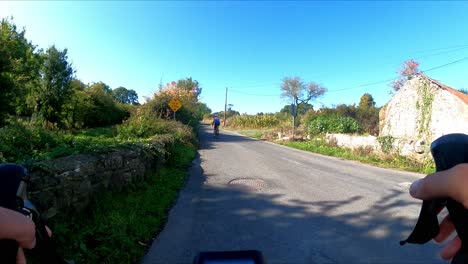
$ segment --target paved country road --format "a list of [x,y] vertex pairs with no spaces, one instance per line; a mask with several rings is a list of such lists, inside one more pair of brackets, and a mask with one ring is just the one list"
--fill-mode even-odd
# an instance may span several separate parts
[[[154,241],[142,263],[190,263],[199,251],[243,250],[250,249],[262,250],[267,263],[444,263],[437,254],[441,246],[431,242],[423,246],[417,245],[400,246],[398,242],[408,236],[414,225],[419,213],[420,203],[408,195],[408,184],[423,175],[385,169],[310,153],[244,137],[224,130],[217,139],[213,138],[209,126],[202,126],[200,133],[201,146],[198,157],[190,171],[190,177],[171,212],[165,228]],[[232,180],[244,178],[254,179],[250,187],[240,184],[228,184]],[[239,183],[248,184],[247,180],[240,180]]]

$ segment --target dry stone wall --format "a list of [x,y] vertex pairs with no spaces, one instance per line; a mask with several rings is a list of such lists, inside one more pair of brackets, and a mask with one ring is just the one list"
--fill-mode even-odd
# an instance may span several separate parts
[[120,149],[100,154],[78,155],[70,156],[39,163],[34,166],[30,173],[30,181],[28,185],[29,197],[32,201],[45,216],[49,218],[54,216],[59,212],[81,211],[88,205],[97,194],[107,191],[118,191],[131,182],[144,180],[147,174],[163,162],[163,158],[142,148],[133,148],[131,149]]

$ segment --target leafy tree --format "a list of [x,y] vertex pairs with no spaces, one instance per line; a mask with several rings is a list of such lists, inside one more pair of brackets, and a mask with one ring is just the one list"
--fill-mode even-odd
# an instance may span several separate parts
[[91,103],[91,108],[86,111],[85,121],[84,126],[89,127],[96,127],[112,125],[121,123],[123,119],[129,116],[129,112],[120,104],[115,101],[110,91],[109,86],[102,82],[98,82],[91,85],[86,91],[90,97]]
[[187,78],[169,83],[164,87],[160,84],[158,92],[154,94],[153,98],[146,103],[143,109],[160,118],[167,119],[173,119],[174,114],[168,106],[169,100],[176,98],[182,103],[182,107],[177,111],[176,116],[177,120],[185,124],[197,124],[198,120],[202,118],[198,98],[201,92],[198,81],[194,80],[191,78]]
[[94,83],[90,86],[91,90],[98,91],[102,91],[100,92],[106,93],[110,95],[112,95],[112,90],[109,85],[108,85],[101,81]]
[[198,81],[194,80],[192,80],[192,76],[188,78],[179,80],[177,83],[177,88],[181,90],[188,91],[193,91],[194,93],[197,97],[201,94],[202,90],[202,89],[200,86]]
[[124,104],[130,104],[137,105],[139,104],[138,100],[138,96],[136,92],[133,90],[129,90],[124,87],[119,87],[117,88],[112,90],[112,94],[116,101],[117,101]]
[[40,118],[53,124],[61,125],[62,110],[63,106],[69,98],[72,92],[70,84],[73,77],[74,72],[71,65],[67,60],[67,49],[60,51],[53,45],[48,49],[44,55],[44,62],[41,69],[41,74],[42,78],[41,85],[36,90],[36,110]]
[[138,100],[138,96],[136,92],[132,89],[130,90],[128,90],[127,99],[128,99],[128,103],[134,105],[140,105],[139,101]]
[[464,88],[457,90],[465,94],[468,94],[468,89],[462,89]]
[[375,102],[371,94],[367,93],[365,93],[360,99],[359,106],[357,106],[361,109],[368,109],[372,107],[375,107]]
[[31,92],[31,88],[37,85],[39,81],[39,70],[41,62],[39,55],[35,50],[37,48],[25,38],[25,29],[19,31],[10,18],[3,18],[0,23],[0,126],[5,125],[6,116],[16,114],[22,115],[27,114],[31,114],[32,110],[29,103]]
[[90,112],[93,107],[91,97],[91,95],[87,92],[88,86],[83,83],[77,79],[73,79],[70,84],[72,92],[70,98],[64,108],[66,115],[66,126],[69,128],[83,128],[86,122],[86,118],[90,116]]
[[207,116],[211,115],[212,111],[205,103],[198,102],[197,106],[197,118],[201,119],[202,118],[206,116]]

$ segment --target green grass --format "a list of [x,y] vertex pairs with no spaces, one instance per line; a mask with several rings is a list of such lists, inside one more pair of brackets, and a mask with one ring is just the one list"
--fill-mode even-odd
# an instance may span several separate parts
[[375,154],[368,150],[364,149],[360,149],[354,150],[347,148],[332,146],[322,140],[313,140],[315,141],[299,142],[290,142],[284,143],[284,145],[298,149],[317,153],[329,156],[332,156],[349,160],[355,160],[360,162],[377,166],[402,170],[407,171],[423,173],[427,174],[435,171],[435,166],[432,160],[425,163],[421,163],[406,157],[398,155],[386,155],[382,156]]
[[109,138],[116,137],[117,135],[116,127],[114,126],[110,126],[108,127],[103,127],[87,129],[81,130],[77,132],[76,131],[76,135],[79,135],[87,137],[92,137]]
[[264,133],[257,131],[240,131],[240,134],[242,134],[249,137],[257,139],[261,139],[263,134]]
[[124,192],[116,193],[105,193],[96,201],[89,212],[78,215],[69,216],[65,219],[54,220],[56,224],[52,226],[54,234],[63,255],[68,259],[72,259],[77,263],[135,263],[144,256],[145,252],[151,244],[153,239],[162,228],[166,220],[168,211],[175,201],[179,190],[184,185],[187,175],[186,169],[195,156],[194,147],[180,146],[173,151],[169,162],[172,166],[161,170],[149,176],[146,182],[135,183]]
[[52,159],[82,153],[87,153],[106,152],[112,149],[136,145],[147,144],[153,141],[155,136],[164,135],[170,135],[175,141],[179,141],[191,144],[195,144],[195,138],[193,132],[189,127],[173,121],[157,120],[141,121],[134,123],[129,122],[118,126],[88,129],[71,133],[66,131],[51,131],[20,121],[14,121],[7,126],[0,128],[0,162],[11,162],[26,165],[31,164],[37,161]]

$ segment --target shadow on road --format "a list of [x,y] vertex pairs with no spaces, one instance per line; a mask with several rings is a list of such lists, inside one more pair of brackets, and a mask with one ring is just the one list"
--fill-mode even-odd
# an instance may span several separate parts
[[[414,226],[416,219],[408,219],[397,212],[407,210],[408,206],[419,206],[419,202],[408,200],[407,190],[389,189],[387,194],[374,203],[366,211],[358,211],[358,202],[365,201],[368,197],[358,195],[350,196],[340,195],[346,199],[315,201],[312,196],[310,201],[288,198],[282,194],[268,193],[268,187],[260,191],[235,188],[228,184],[208,184],[206,180],[211,177],[217,177],[216,174],[205,175],[201,166],[198,166],[199,173],[192,175],[171,217],[178,220],[166,227],[177,231],[165,233],[157,243],[157,252],[150,253],[145,263],[190,263],[199,251],[246,250],[253,249],[262,251],[267,263],[444,263],[438,255],[439,246],[431,242],[425,245],[410,245],[400,246],[399,241],[406,238]],[[235,136],[229,136],[229,140],[242,140]],[[178,238],[174,233],[186,233]],[[190,219],[184,214],[191,210]]]
[[[416,216],[410,220],[401,212],[421,206],[419,201],[409,199],[407,189],[391,187],[379,198],[343,193],[334,194],[330,200],[317,200],[313,196],[306,200],[294,198],[294,192],[287,195],[276,193],[274,186],[267,186],[261,190],[234,187],[226,182],[226,178],[215,173],[205,174],[200,163],[192,166],[190,178],[170,216],[169,222],[146,257],[144,263],[190,263],[200,251],[261,250],[268,263],[444,263],[437,254],[441,247],[432,242],[425,245],[411,245],[400,246],[399,241],[407,238],[416,223]],[[215,144],[245,141],[257,141],[246,137],[222,133],[218,139],[213,139],[208,125],[202,125],[200,129],[200,141],[203,145],[201,149],[217,148]],[[243,168],[238,168],[241,175]]]
[[297,200],[284,201],[282,195],[241,190],[230,187],[202,186],[205,190],[202,196],[194,201],[198,216],[195,230],[205,230],[195,238],[191,245],[197,245],[199,251],[224,250],[239,250],[256,249],[262,251],[269,263],[433,263],[441,262],[433,245],[420,246],[408,245],[401,247],[398,242],[407,237],[415,224],[415,219],[394,216],[396,210],[404,210],[406,206],[413,204],[402,199],[404,194],[399,190],[392,190],[392,194],[382,198],[367,211],[348,213],[338,213],[341,207],[352,207],[354,203],[366,197],[356,196],[337,201],[323,201],[313,202]]

